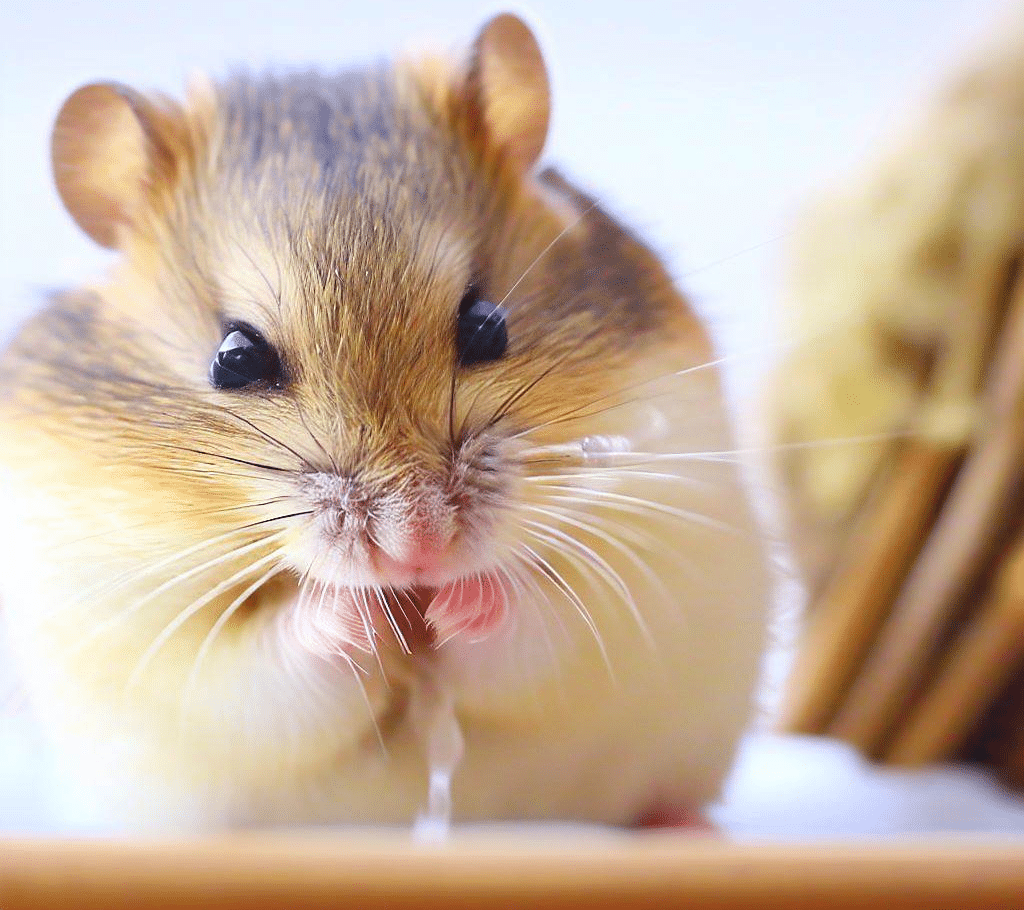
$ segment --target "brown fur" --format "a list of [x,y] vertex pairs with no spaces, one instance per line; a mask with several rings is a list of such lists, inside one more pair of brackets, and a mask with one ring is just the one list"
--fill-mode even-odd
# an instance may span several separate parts
[[[63,184],[65,203],[83,226],[123,251],[115,271],[102,286],[58,295],[27,325],[0,360],[1,420],[12,441],[2,459],[14,510],[31,528],[18,555],[10,554],[16,640],[40,709],[71,751],[101,740],[159,796],[131,796],[118,813],[136,824],[409,817],[422,777],[405,716],[421,657],[404,655],[386,627],[378,630],[380,674],[366,673],[361,696],[340,661],[291,653],[293,642],[277,626],[328,540],[345,540],[346,558],[367,560],[365,540],[345,536],[348,521],[384,528],[400,551],[409,523],[452,534],[450,565],[471,572],[510,558],[536,495],[532,475],[557,468],[529,465],[525,445],[564,445],[595,434],[643,434],[653,391],[672,428],[663,446],[722,449],[731,439],[715,374],[706,370],[682,387],[672,374],[712,359],[708,338],[650,250],[556,172],[531,175],[547,123],[547,74],[518,84],[540,54],[519,22],[475,44],[477,58],[445,68],[435,59],[323,74],[237,75],[219,86],[195,89],[186,105],[147,101],[120,87],[84,97],[104,108],[126,102],[142,127],[145,167],[133,182]],[[432,657],[451,675],[464,716],[479,718],[458,812],[463,817],[562,814],[621,822],[638,815],[655,797],[695,805],[714,795],[747,710],[763,634],[765,585],[762,550],[730,464],[696,465],[706,489],[695,494],[680,481],[663,497],[669,508],[687,504],[738,531],[728,578],[690,581],[683,600],[707,601],[681,633],[678,612],[618,550],[607,557],[646,599],[674,675],[659,676],[622,604],[594,598],[594,620],[627,678],[609,690],[600,652],[567,604],[565,655],[537,656],[540,602],[487,643],[458,644]],[[254,325],[281,356],[280,388],[213,389],[207,371],[229,322]],[[454,348],[459,303],[469,284],[508,309],[509,349],[499,361],[461,368]],[[251,595],[210,651],[199,704],[179,703],[199,645],[249,576],[219,593],[216,584],[271,548],[272,533],[286,571]],[[614,768],[604,750],[630,750],[622,722],[647,702],[653,714],[634,770],[617,790],[595,781],[561,789],[548,764],[564,749],[593,753],[596,768]],[[496,719],[518,717],[524,754],[498,788],[482,783]],[[216,579],[173,580],[183,567],[165,561],[187,546],[224,555]],[[375,773],[367,711],[395,756],[386,789],[361,777]],[[666,532],[665,514],[627,519],[629,546]],[[714,532],[679,527],[680,548],[717,559]],[[709,686],[708,661],[731,676],[678,711],[679,689]],[[211,600],[153,654],[149,650],[188,603]],[[484,654],[498,686],[456,681]],[[84,163],[97,151],[87,137],[54,148]],[[152,580],[118,589],[116,580],[148,566]],[[560,574],[583,585],[575,564],[550,555]],[[511,109],[537,108],[516,121],[501,104],[510,91],[519,93]],[[536,709],[557,702],[559,684],[570,713]],[[535,590],[560,593],[550,577],[538,576]],[[654,576],[675,566],[650,554]],[[236,548],[200,549],[221,535]],[[481,66],[481,53],[517,59]]]

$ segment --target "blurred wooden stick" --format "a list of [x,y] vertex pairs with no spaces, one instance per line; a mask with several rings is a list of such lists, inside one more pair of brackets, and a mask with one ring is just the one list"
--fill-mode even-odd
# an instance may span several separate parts
[[899,730],[885,758],[896,764],[915,765],[951,758],[960,747],[1024,659],[1024,538],[1023,534],[1017,540],[1008,558],[1002,563],[989,595],[947,654],[936,679],[907,722]]
[[1004,526],[1007,506],[1024,462],[1024,282],[1018,281],[993,360],[982,402],[983,425],[976,446],[967,457],[887,622],[828,732],[850,742],[869,755],[879,755],[888,736],[909,709],[909,704],[948,626],[980,572]]
[[781,710],[781,728],[790,732],[818,733],[828,724],[890,607],[925,534],[960,455],[959,451],[912,439],[899,454],[890,475],[879,486],[848,535],[844,549],[847,558],[835,570],[809,614],[788,686],[788,697]]
[[[843,556],[810,612],[790,681],[788,701],[783,705],[781,721],[784,730],[813,733],[842,730],[852,722],[844,717],[848,693],[863,660],[872,661],[870,647],[891,614],[894,603],[929,532],[967,441],[958,447],[916,438],[905,446],[887,476],[854,521],[853,528],[842,548]],[[933,402],[957,402],[977,390],[1005,311],[1008,277],[1006,262],[993,260],[979,274],[974,292],[968,295],[973,303],[950,314],[956,323],[948,329],[947,341],[932,375],[929,398]]]

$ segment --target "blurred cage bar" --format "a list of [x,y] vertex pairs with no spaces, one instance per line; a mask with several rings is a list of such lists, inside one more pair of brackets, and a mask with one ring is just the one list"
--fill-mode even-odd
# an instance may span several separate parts
[[[897,421],[891,413],[868,427],[879,432],[863,472],[852,471],[842,508],[828,510],[815,503],[809,458],[801,463],[800,444],[814,443],[806,424],[793,423],[791,401],[774,402],[773,427],[794,549],[808,586],[807,616],[780,718],[783,731],[837,736],[880,762],[911,766],[946,760],[969,760],[995,767],[1009,783],[1024,789],[1024,268],[1024,24],[1020,18],[1010,40],[981,59],[909,134],[909,142],[843,190],[846,201],[858,193],[891,198],[927,171],[937,201],[924,206],[923,225],[888,216],[897,205],[921,204],[908,191],[886,209],[876,200],[877,224],[844,201],[845,243],[856,244],[866,231],[891,231],[871,254],[911,289],[930,286],[955,305],[936,304],[933,333],[926,340],[898,330],[898,314],[887,324],[872,301],[858,301],[842,315],[873,323],[875,355],[909,381],[914,400]],[[921,433],[916,418],[955,388],[971,406],[962,432]],[[782,395],[798,395],[811,370],[830,371],[827,345],[812,357],[807,349],[783,368]],[[867,370],[842,386],[848,404],[888,380]],[[870,282],[865,269],[849,269],[845,287],[854,298]],[[841,403],[834,397],[819,406],[832,409],[829,426],[841,446]],[[971,224],[994,227],[980,247],[969,247]],[[820,256],[821,239],[810,239],[803,250]],[[849,445],[867,423],[852,421]],[[911,225],[907,242],[892,224]],[[891,307],[900,307],[898,281]]]

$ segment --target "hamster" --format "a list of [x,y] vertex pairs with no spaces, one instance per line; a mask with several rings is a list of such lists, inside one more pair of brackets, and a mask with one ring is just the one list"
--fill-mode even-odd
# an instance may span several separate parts
[[770,580],[764,540],[730,451],[735,447],[710,337],[652,251],[562,175],[538,165],[549,122],[549,81],[537,42],[524,22],[506,13],[486,23],[466,52],[325,73],[238,74],[219,84],[195,80],[181,102],[106,83],[79,88],[59,111],[52,142],[55,182],[69,214],[92,239],[120,254],[109,275],[93,285],[56,294],[24,325],[0,359],[0,483],[12,537],[2,554],[0,594],[23,684],[68,782],[101,821],[121,830],[197,832],[247,826],[356,822],[406,825],[425,809],[432,770],[452,770],[451,815],[455,820],[572,819],[627,826],[645,818],[692,819],[718,792],[751,711],[767,626]]

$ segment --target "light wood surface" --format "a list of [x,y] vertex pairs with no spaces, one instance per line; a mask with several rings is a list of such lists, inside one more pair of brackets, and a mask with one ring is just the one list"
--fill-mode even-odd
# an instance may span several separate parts
[[551,835],[471,838],[443,846],[416,845],[395,836],[255,836],[194,843],[135,843],[0,840],[0,907],[6,910],[175,907],[238,908],[253,910],[326,906],[373,908],[607,908],[788,908],[923,910],[1024,907],[1024,842],[785,846],[738,845],[673,833],[598,837],[584,833],[555,840]]

